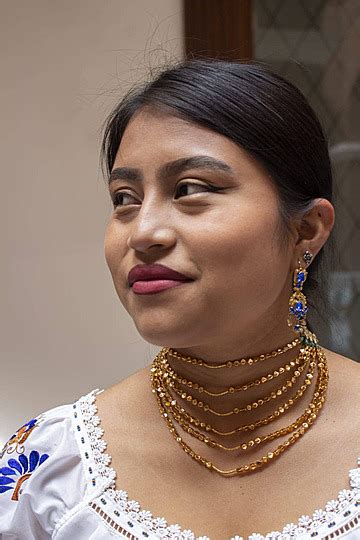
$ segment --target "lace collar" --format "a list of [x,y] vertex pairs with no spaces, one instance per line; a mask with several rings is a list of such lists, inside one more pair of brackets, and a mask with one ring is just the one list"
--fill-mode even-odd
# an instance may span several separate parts
[[[95,389],[78,400],[73,406],[73,411],[76,427],[75,432],[77,436],[85,467],[86,476],[89,481],[89,490],[93,489],[102,494],[101,503],[106,504],[105,495],[111,499],[115,517],[121,513],[132,521],[127,521],[128,525],[132,527],[132,522],[141,527],[143,537],[148,537],[147,531],[158,538],[176,540],[211,540],[206,536],[196,537],[191,530],[181,528],[178,524],[170,524],[162,517],[154,517],[150,511],[141,508],[140,504],[134,500],[130,500],[126,491],[115,489],[116,471],[109,466],[111,462],[111,456],[105,453],[106,443],[102,438],[104,432],[100,425],[100,419],[97,415],[96,396],[104,390]],[[350,489],[344,489],[339,492],[337,498],[328,502],[323,509],[316,510],[312,516],[301,516],[296,523],[286,524],[281,531],[274,531],[264,535],[253,533],[246,539],[237,535],[229,540],[285,540],[317,538],[333,537],[334,531],[338,531],[341,526],[349,523],[353,517],[353,527],[360,521],[357,516],[360,511],[360,457],[357,468],[349,470],[349,477]],[[103,507],[102,512],[107,512]]]

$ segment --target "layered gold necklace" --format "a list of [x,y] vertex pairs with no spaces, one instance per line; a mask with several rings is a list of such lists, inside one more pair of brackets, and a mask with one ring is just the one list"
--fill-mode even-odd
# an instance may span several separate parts
[[[272,352],[249,358],[243,358],[216,364],[209,364],[201,359],[185,356],[168,347],[162,348],[153,361],[150,369],[152,390],[156,397],[160,413],[166,422],[170,432],[183,450],[201,465],[224,476],[231,476],[249,473],[265,466],[270,463],[297,441],[314,423],[325,401],[328,383],[328,369],[325,355],[315,335],[306,329],[301,337]],[[169,365],[169,356],[182,362],[200,365],[209,369],[227,369],[246,365],[250,366],[285,353],[299,344],[301,345],[299,353],[296,358],[270,373],[239,386],[231,386],[218,393],[213,393],[198,383],[182,377]],[[240,450],[245,452],[265,443],[290,434],[289,438],[254,462],[229,470],[222,470],[209,460],[195,452],[181,437],[175,426],[175,422],[188,434],[210,447],[228,451]],[[201,421],[184,408],[188,402],[215,416],[246,415],[247,412],[259,409],[266,403],[278,400],[294,386],[305,371],[305,378],[294,394],[275,408],[271,414],[252,422],[239,425],[236,429],[226,432],[216,430],[211,424]],[[307,391],[313,383],[316,370],[315,387],[310,401],[302,413],[294,422],[270,433],[242,441],[236,446],[228,447],[210,438],[210,432],[222,437],[249,431],[254,432],[258,427],[270,424],[286,413]],[[285,374],[289,374],[290,378],[284,382],[277,388],[258,399],[240,407],[236,407],[226,412],[221,412],[211,408],[206,402],[206,395],[218,397],[228,394],[242,393],[253,387],[263,385]],[[200,394],[201,399],[192,395],[193,390]]]

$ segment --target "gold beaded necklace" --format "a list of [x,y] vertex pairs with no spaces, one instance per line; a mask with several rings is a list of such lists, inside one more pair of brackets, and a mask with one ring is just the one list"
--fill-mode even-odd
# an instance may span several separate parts
[[[173,389],[181,398],[190,402],[196,406],[217,416],[227,416],[243,412],[250,411],[263,405],[273,399],[277,399],[290,388],[294,385],[306,366],[307,362],[304,362],[300,368],[294,372],[294,376],[279,388],[273,391],[268,395],[244,406],[240,408],[236,407],[230,411],[223,413],[221,413],[210,408],[209,405],[201,401],[199,401],[190,394],[180,390],[175,383],[171,382],[169,384]],[[304,383],[301,387],[302,392],[301,395],[305,392],[313,377],[313,373],[315,368],[315,362],[310,363],[310,369],[307,374]],[[167,374],[162,372],[162,379]],[[229,393],[225,391],[219,395]],[[206,393],[210,394],[207,390]],[[214,394],[217,396],[220,394]]]
[[[151,369],[151,377],[152,391],[156,397],[160,412],[166,422],[170,432],[186,453],[210,470],[214,471],[224,476],[241,475],[261,468],[276,458],[299,439],[310,427],[316,419],[325,401],[328,382],[328,372],[325,354],[319,345],[315,335],[307,331],[306,335],[302,340],[298,339],[282,348],[267,354],[260,355],[253,358],[237,360],[215,365],[207,364],[200,359],[189,357],[184,357],[172,349],[164,348],[160,351],[154,360]],[[172,375],[178,376],[173,370],[169,370],[167,359],[168,354],[189,363],[200,365],[211,368],[230,367],[237,365],[251,365],[266,358],[274,357],[295,346],[301,342],[306,345],[301,350],[297,361],[302,354],[305,359],[303,363],[304,368],[309,361],[309,369],[304,382],[293,397],[276,409],[271,415],[250,424],[240,426],[231,432],[219,432],[210,425],[195,418],[179,406],[171,394],[171,389],[177,390]],[[171,416],[178,422],[182,429],[208,446],[220,448],[226,451],[231,451],[241,449],[245,451],[255,446],[288,434],[293,433],[287,440],[255,462],[225,471],[215,466],[212,462],[193,451],[190,447],[180,436],[172,420]],[[252,439],[234,447],[226,447],[202,434],[188,424],[187,420],[203,429],[225,436],[242,431],[254,430],[261,425],[265,425],[276,419],[294,404],[304,393],[311,383],[316,366],[318,374],[313,396],[304,413],[288,426],[282,428],[272,433]],[[237,414],[251,410],[262,404],[258,400],[243,408],[235,408],[227,413],[220,413],[219,416],[225,416],[229,414]],[[181,399],[192,402],[210,412],[218,413],[208,408],[191,396],[183,392],[185,396]],[[294,365],[302,365],[300,361]]]
[[[231,386],[224,391],[219,393],[214,393],[207,390],[202,386],[197,383],[178,376],[170,367],[164,355],[162,358],[168,376],[182,385],[187,387],[197,389],[200,393],[203,392],[212,396],[222,396],[231,393],[235,393],[241,391],[245,391],[255,386],[266,383],[281,375],[295,367],[300,365],[299,369],[303,370],[305,366],[301,361],[302,358],[299,354],[299,357],[283,366],[278,368],[271,373],[249,382],[242,385],[233,387]],[[298,376],[297,372],[295,371],[294,375]]]
[[210,425],[197,419],[178,406],[176,401],[166,390],[166,388],[161,386],[161,381],[157,383],[156,390],[161,398],[165,396],[167,400],[165,403],[166,407],[170,407],[172,411],[174,410],[195,425],[205,429],[207,431],[211,431],[216,434],[222,436],[226,436],[234,434],[241,431],[253,431],[258,427],[268,424],[278,418],[295,403],[302,393],[302,389],[298,390],[297,394],[277,408],[273,413],[268,416],[253,423],[242,425],[232,431],[226,432],[222,432],[217,430]]
[[[258,400],[257,401],[242,407],[236,407],[227,412],[221,413],[212,409],[206,404],[199,402],[196,398],[192,398],[191,403],[201,408],[205,411],[218,416],[223,417],[250,411],[264,404],[272,399],[276,399],[283,393],[282,389],[277,392],[273,392],[270,396],[267,396]],[[286,409],[289,409],[305,392],[311,384],[316,364],[316,362],[311,362],[310,367],[304,382],[292,397],[283,405],[287,404]],[[171,395],[168,388],[162,384],[161,377],[160,375],[159,383],[162,394],[171,398]],[[171,399],[169,406],[175,405],[173,401],[177,400]],[[188,394],[181,394],[182,398]],[[282,413],[282,410],[278,411]]]
[[255,357],[243,358],[225,362],[226,363],[213,364],[209,364],[202,360],[189,356],[184,356],[179,353],[171,348],[164,348],[169,355],[182,361],[195,365],[200,365],[210,369],[217,369],[225,367],[229,368],[234,367],[241,365],[251,365],[277,356],[283,354],[289,350],[295,347],[301,343],[301,339],[296,337],[292,342],[288,343],[284,346],[273,351],[269,353],[262,354]]
[[[306,410],[305,413],[295,420],[291,425],[264,436],[258,437],[245,443],[243,443],[237,446],[229,448],[209,439],[190,427],[188,423],[184,421],[181,415],[176,412],[174,407],[172,407],[170,403],[174,403],[174,399],[172,402],[167,402],[160,398],[163,406],[170,410],[171,414],[179,423],[183,429],[205,443],[212,447],[218,447],[229,451],[241,449],[246,450],[254,446],[270,440],[272,440],[286,434],[300,426],[300,423],[305,422],[313,411],[317,409],[317,400],[313,399],[310,405]],[[236,430],[232,432],[226,433],[219,433],[222,435],[234,434]],[[211,426],[207,425],[206,427],[206,431],[210,431]],[[215,431],[212,427],[211,431]],[[272,418],[275,419],[276,415]]]

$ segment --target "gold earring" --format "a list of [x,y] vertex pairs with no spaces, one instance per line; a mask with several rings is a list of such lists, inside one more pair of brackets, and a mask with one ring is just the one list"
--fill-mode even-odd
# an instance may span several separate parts
[[[306,314],[308,310],[306,297],[302,290],[308,274],[307,270],[303,266],[300,260],[298,260],[298,266],[295,270],[293,278],[293,292],[289,300],[289,307],[288,324],[293,330],[301,335],[305,334],[306,324]],[[304,258],[305,260],[305,253]]]
[[308,250],[306,250],[303,255],[303,259],[307,266],[310,264],[313,258],[313,254]]

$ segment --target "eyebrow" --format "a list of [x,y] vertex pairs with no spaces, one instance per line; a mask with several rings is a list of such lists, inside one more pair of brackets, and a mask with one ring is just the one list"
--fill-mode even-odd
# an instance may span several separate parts
[[[215,171],[219,171],[229,173],[235,176],[235,172],[233,170],[227,163],[212,157],[204,155],[199,155],[197,156],[187,157],[168,162],[159,168],[158,173],[160,180],[164,180],[168,177],[175,176],[190,169],[207,169]],[[143,181],[143,175],[141,169],[125,167],[119,167],[112,170],[108,181],[109,185],[116,180]]]

